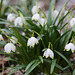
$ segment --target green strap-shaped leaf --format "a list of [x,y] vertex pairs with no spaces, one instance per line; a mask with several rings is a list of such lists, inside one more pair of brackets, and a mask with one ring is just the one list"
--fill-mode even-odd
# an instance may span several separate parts
[[74,69],[72,65],[71,64],[71,63],[64,55],[59,52],[55,50],[53,51],[55,52],[65,60],[71,68],[73,70]]
[[27,66],[25,70],[26,71],[30,68],[32,64],[33,64],[37,61],[35,60],[34,60],[30,62]]
[[17,14],[19,13],[11,6],[8,7]]
[[9,75],[11,75],[17,71],[19,70],[17,69],[13,71],[8,74]]
[[35,68],[42,62],[38,60],[26,71],[27,72],[23,75],[27,75]]
[[2,10],[1,12],[2,8],[3,0],[1,0],[0,7],[0,17],[1,15],[1,14]]
[[73,75],[75,75],[75,70],[74,68]]
[[50,74],[52,74],[55,66],[56,64],[56,59],[52,60],[50,72]]
[[18,65],[20,66],[16,66],[9,69],[10,70],[19,70],[25,67],[25,65]]
[[56,0],[52,0],[49,8],[48,20],[48,28],[51,23],[51,20],[52,10]]
[[39,56],[39,58],[43,64],[43,60],[42,56]]

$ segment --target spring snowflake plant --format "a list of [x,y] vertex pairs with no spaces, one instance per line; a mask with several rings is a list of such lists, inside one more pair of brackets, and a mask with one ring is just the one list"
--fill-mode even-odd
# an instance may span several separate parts
[[[7,27],[4,29],[0,29],[1,33],[5,35],[8,39],[8,40],[4,46],[4,48],[5,52],[1,52],[0,50],[0,54],[5,54],[9,56],[11,58],[7,60],[10,60],[14,62],[14,67],[13,67],[9,70],[13,70],[9,75],[19,70],[20,71],[25,75],[36,75],[39,73],[37,72],[42,72],[46,74],[47,75],[51,75],[58,74],[60,70],[66,74],[67,72],[68,74],[67,70],[69,67],[71,71],[71,75],[75,71],[73,66],[74,64],[69,61],[70,55],[75,52],[75,21],[74,17],[71,21],[72,14],[73,8],[70,8],[67,13],[63,16],[62,17],[63,11],[64,9],[65,11],[66,6],[68,2],[68,1],[64,4],[62,8],[59,12],[56,10],[54,10],[55,2],[55,0],[52,0],[50,5],[48,17],[46,16],[45,12],[42,13],[43,15],[40,14],[41,12],[41,10],[35,5],[37,8],[36,10],[33,5],[32,11],[33,10],[32,13],[34,13],[34,14],[32,14],[32,17],[26,17],[21,13],[23,12],[19,11],[18,12],[12,7],[14,9],[11,9],[17,16],[14,17],[14,15],[10,16],[9,21],[14,18],[15,19],[11,22],[13,23],[9,23],[9,27]],[[7,22],[8,19],[3,21],[7,24],[8,20]],[[68,27],[70,24],[71,26],[71,28],[69,30]],[[25,33],[25,35],[22,35],[22,33]],[[35,10],[36,14],[34,12]],[[55,14],[57,16],[54,16]],[[9,14],[7,17],[8,18]],[[65,19],[65,23],[64,21]],[[53,14],[54,12],[54,15]]]

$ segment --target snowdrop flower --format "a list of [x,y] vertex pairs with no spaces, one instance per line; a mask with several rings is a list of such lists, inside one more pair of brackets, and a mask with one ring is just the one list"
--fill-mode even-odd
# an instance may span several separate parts
[[0,33],[0,41],[3,41],[4,40],[2,35]]
[[40,19],[40,15],[39,14],[35,14],[32,16],[32,20],[39,21]]
[[71,27],[73,27],[75,24],[75,18],[72,18],[70,22]]
[[40,21],[39,21],[42,26],[47,23],[47,19],[45,18],[41,18]]
[[34,14],[38,13],[39,7],[37,6],[33,6],[32,10],[32,14]]
[[8,13],[7,19],[8,21],[13,22],[14,22],[14,21],[16,18],[14,14],[10,13],[9,15]]
[[27,46],[31,46],[30,47],[32,46],[33,48],[35,44],[38,44],[38,42],[37,38],[33,37],[32,37],[28,39]]
[[67,51],[71,50],[73,54],[75,50],[75,47],[73,43],[70,43],[65,46],[65,50]]
[[59,12],[60,11],[54,10],[52,14],[52,18],[55,19],[59,13]]
[[18,26],[23,26],[24,21],[23,21],[21,17],[17,17],[14,22],[15,26],[20,25]]
[[11,53],[11,51],[15,52],[16,48],[12,43],[7,43],[4,48],[5,52],[7,53]]
[[54,54],[52,50],[50,49],[48,49],[44,52],[43,57],[45,56],[47,59],[49,57],[53,59],[54,58]]
[[12,43],[16,44],[18,40],[17,39],[16,37],[12,36],[11,38],[13,39],[10,39],[10,42],[14,42]]

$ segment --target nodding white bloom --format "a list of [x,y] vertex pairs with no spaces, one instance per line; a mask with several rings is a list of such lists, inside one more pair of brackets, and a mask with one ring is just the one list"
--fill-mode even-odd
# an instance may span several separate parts
[[12,36],[11,38],[13,39],[10,39],[10,42],[14,42],[12,43],[16,44],[18,40],[17,39],[16,37]]
[[32,20],[39,21],[40,19],[40,15],[39,14],[35,14],[32,16]]
[[0,41],[3,41],[4,40],[2,35],[0,33]]
[[71,27],[73,27],[75,24],[75,18],[72,18],[70,22]]
[[7,19],[8,21],[13,22],[14,22],[14,21],[16,18],[14,14],[10,13],[9,15],[8,13]]
[[23,21],[21,17],[17,17],[14,22],[15,26],[20,25],[18,26],[23,26],[24,21]]
[[54,54],[52,50],[50,49],[48,49],[44,52],[43,57],[45,56],[47,59],[49,57],[53,59],[54,58]]
[[38,44],[38,39],[34,37],[32,37],[28,39],[27,46],[34,47],[35,44]]
[[39,22],[42,26],[46,24],[47,23],[47,19],[45,18],[41,18]]
[[11,51],[15,52],[16,48],[12,43],[7,43],[4,48],[5,52],[7,53],[11,53]]
[[22,36],[25,36],[26,35],[23,31],[22,34]]
[[65,46],[65,50],[67,51],[71,50],[73,54],[75,50],[75,47],[73,43],[70,43]]
[[33,6],[32,10],[32,14],[34,14],[38,13],[39,7],[37,6]]
[[60,11],[54,10],[52,14],[52,18],[55,19],[59,13],[59,12]]

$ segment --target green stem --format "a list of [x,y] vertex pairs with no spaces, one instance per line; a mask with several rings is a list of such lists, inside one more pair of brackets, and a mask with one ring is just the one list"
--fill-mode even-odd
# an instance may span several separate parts
[[42,36],[41,38],[40,34],[33,30],[33,32],[37,34],[39,36],[40,36],[42,43],[44,48],[46,48],[43,41]]

